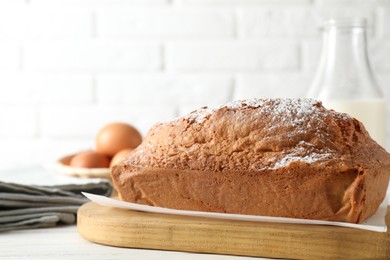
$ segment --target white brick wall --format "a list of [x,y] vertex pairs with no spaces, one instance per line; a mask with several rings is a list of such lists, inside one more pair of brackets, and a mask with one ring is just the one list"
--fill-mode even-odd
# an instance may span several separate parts
[[41,105],[62,105],[66,104],[70,105],[87,104],[92,104],[94,96],[93,80],[92,76],[75,74],[50,74],[13,72],[11,73],[0,73],[0,103],[2,106],[7,105],[21,106],[26,107],[26,106],[35,107]]
[[64,41],[56,40],[49,41],[45,40],[31,41],[26,42],[24,50],[24,65],[27,70],[50,71],[83,71],[87,72],[92,71],[100,72],[111,71],[150,70],[157,70],[161,68],[161,46],[153,43],[135,43],[132,41],[116,41],[74,40],[72,41],[68,40]]
[[185,105],[193,105],[199,107],[206,105],[216,105],[226,102],[231,99],[231,95],[233,90],[233,78],[229,76],[207,75],[176,75],[172,76],[161,74],[148,74],[135,76],[110,74],[98,76],[96,82],[97,101],[99,104],[116,105],[121,105],[130,104],[134,106],[142,106],[146,104],[150,104],[169,107],[173,107]]
[[0,69],[3,70],[18,70],[21,65],[21,48],[17,42],[11,42],[3,41],[5,42],[0,42]]
[[245,9],[240,12],[239,15],[240,26],[242,26],[242,30],[244,37],[256,37],[260,38],[271,37],[298,37],[317,36],[318,30],[319,19],[311,9],[298,7],[294,6],[294,7],[283,8],[279,7],[265,8],[257,8]]
[[234,36],[234,17],[232,11],[207,10],[177,9],[173,9],[168,7],[156,9],[148,8],[125,8],[118,7],[114,8],[101,8],[97,13],[97,37],[159,37],[163,38],[172,37],[197,37],[226,38]]
[[[41,133],[42,137],[46,137],[50,138],[59,137],[73,138],[71,137],[82,138],[84,137],[91,138],[92,143],[96,132],[107,122],[127,121],[132,123],[141,130],[148,129],[155,123],[161,121],[174,117],[174,110],[168,107],[166,108],[159,106],[141,106],[123,105],[119,106],[103,105],[97,106],[58,106],[56,107],[50,106],[42,108],[40,121]],[[147,134],[144,130],[143,134]]]
[[245,99],[253,97],[269,97],[273,98],[280,97],[304,97],[308,87],[312,79],[310,75],[304,75],[300,73],[292,72],[294,73],[261,73],[261,75],[257,74],[242,74],[238,76],[234,95],[234,99]]
[[10,106],[6,107],[4,106],[0,111],[0,122],[2,122],[0,126],[0,136],[5,137],[30,137],[32,138],[37,136],[38,132],[38,123],[37,112],[28,108],[21,107],[15,106]]
[[[78,6],[83,5],[95,7],[97,5],[108,5],[106,6],[113,5],[137,5],[160,4],[167,4],[172,0],[54,0],[56,1],[48,0],[27,0],[33,5],[41,5],[45,6],[50,5],[59,5],[64,6],[62,5]],[[8,1],[12,1],[14,0],[10,0]]]
[[80,10],[57,8],[51,10],[33,7],[27,5],[22,7],[4,8],[0,8],[0,37],[5,38],[15,38],[19,39],[34,38],[72,38],[81,37],[86,38],[91,36],[93,27],[92,24],[92,11],[88,9]]
[[81,150],[93,148],[95,132],[105,123],[121,120],[134,124],[144,135],[155,122],[169,119],[205,105],[213,106],[234,99],[258,97],[300,97],[305,95],[318,63],[321,49],[320,33],[318,27],[323,19],[347,16],[362,16],[369,19],[369,50],[373,67],[390,104],[390,1],[337,0],[0,0],[0,168],[22,164],[52,162],[61,155]]
[[296,44],[274,43],[255,43],[239,42],[235,41],[231,42],[225,42],[220,41],[209,43],[200,42],[194,43],[169,43],[167,46],[166,59],[167,69],[175,71],[241,71],[246,70],[250,71],[273,70],[297,70],[299,67],[298,48]]

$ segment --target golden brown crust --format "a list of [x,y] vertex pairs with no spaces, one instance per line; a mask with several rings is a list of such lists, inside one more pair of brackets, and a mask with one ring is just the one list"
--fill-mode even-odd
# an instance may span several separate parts
[[390,156],[385,150],[372,140],[362,124],[348,115],[325,109],[320,102],[308,99],[257,99],[230,103],[214,110],[203,108],[181,118],[165,123],[155,125],[149,132],[141,145],[112,171],[113,182],[123,200],[172,208],[234,213],[333,220],[338,221],[361,222],[374,213],[385,195],[390,171]]

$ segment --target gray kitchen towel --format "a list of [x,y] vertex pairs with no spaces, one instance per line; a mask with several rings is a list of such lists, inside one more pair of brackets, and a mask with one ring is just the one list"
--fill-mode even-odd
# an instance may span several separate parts
[[13,183],[0,182],[0,232],[13,230],[43,227],[51,227],[60,224],[71,224],[76,222],[76,216],[79,206],[88,201],[81,193],[83,191],[106,196],[111,195],[113,189],[109,182],[105,182],[82,184],[76,184],[49,186],[25,185]]

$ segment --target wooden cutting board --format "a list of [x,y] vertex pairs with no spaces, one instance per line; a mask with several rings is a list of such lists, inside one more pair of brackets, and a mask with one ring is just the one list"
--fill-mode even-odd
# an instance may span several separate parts
[[[123,209],[100,206],[90,201],[78,210],[78,231],[85,238],[93,242],[112,246],[195,252],[281,258],[310,259],[390,259],[390,232],[383,233],[339,227],[327,226],[267,223],[237,221],[195,217],[190,217],[141,212]],[[386,222],[389,227],[390,219],[389,206]]]

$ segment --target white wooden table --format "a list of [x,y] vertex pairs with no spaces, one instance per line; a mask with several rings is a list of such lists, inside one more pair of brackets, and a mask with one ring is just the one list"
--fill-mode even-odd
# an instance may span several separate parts
[[[76,225],[39,229],[23,230],[0,233],[0,259],[10,259],[14,260],[29,259],[35,259],[40,260],[49,259],[62,260],[60,259],[73,260],[82,260],[86,259],[97,260],[102,259],[106,260],[117,259],[139,259],[143,260],[150,259],[168,260],[183,259],[219,259],[254,259],[256,258],[219,255],[187,253],[183,252],[152,250],[112,247],[93,243],[85,239],[78,234]],[[0,181],[21,183],[26,184],[49,185],[71,183],[82,183],[89,182],[92,180],[87,180],[77,179],[57,174],[51,170],[46,170],[40,167],[34,166],[24,168],[18,168],[14,169],[0,170]]]

